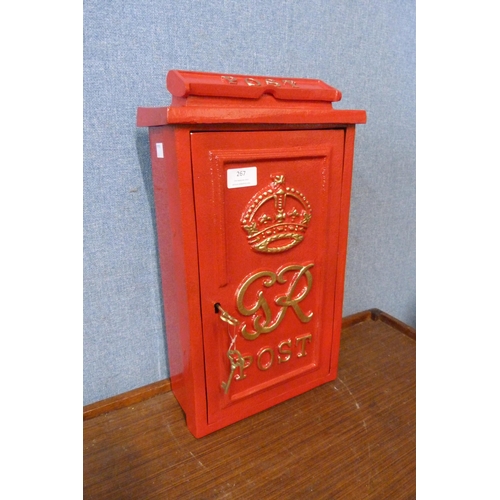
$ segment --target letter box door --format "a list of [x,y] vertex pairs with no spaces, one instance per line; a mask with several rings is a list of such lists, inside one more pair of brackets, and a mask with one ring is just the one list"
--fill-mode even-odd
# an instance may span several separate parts
[[[192,161],[198,246],[203,336],[208,412],[208,424],[231,423],[303,392],[334,378],[336,374],[340,330],[334,335],[333,322],[335,298],[345,131],[339,128],[318,130],[199,132],[191,132]],[[214,306],[217,302],[222,309],[216,314]]]

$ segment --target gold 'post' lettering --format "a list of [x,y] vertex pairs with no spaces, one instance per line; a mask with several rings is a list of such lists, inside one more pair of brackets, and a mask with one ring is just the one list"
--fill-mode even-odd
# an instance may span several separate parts
[[[290,338],[279,343],[278,348],[278,363],[283,363],[289,361],[291,358],[292,351],[291,349],[292,345],[292,341]],[[281,355],[285,355],[283,357],[279,356]],[[285,346],[289,348],[287,350]]]
[[244,362],[243,364],[239,366],[239,373],[234,376],[235,380],[241,380],[246,378],[247,376],[245,372],[243,371],[245,370],[252,364],[253,360],[253,356],[249,355],[245,355],[247,356],[242,356]]
[[[274,350],[270,347],[263,347],[265,348],[260,349],[257,354],[257,366],[260,370],[264,371],[269,369],[272,365],[274,360]],[[262,356],[267,352],[268,352],[270,356],[268,361],[264,365],[262,362]]]
[[289,84],[291,86],[297,88],[298,86],[294,80],[285,79],[284,81],[283,79],[283,85]]
[[305,335],[296,337],[296,346],[299,346],[299,342],[300,344],[301,351],[297,354],[297,357],[302,357],[307,355],[307,353],[305,350],[306,346],[306,342],[311,342],[312,340],[312,334],[307,334]]

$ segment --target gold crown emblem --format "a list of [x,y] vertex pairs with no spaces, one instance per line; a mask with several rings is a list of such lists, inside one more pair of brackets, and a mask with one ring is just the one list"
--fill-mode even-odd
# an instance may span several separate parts
[[285,251],[299,244],[303,239],[312,215],[311,205],[303,193],[296,189],[285,185],[285,176],[281,174],[275,174],[270,177],[274,180],[267,186],[253,196],[247,205],[241,219],[242,228],[246,231],[249,245],[256,251],[268,253],[273,253]]

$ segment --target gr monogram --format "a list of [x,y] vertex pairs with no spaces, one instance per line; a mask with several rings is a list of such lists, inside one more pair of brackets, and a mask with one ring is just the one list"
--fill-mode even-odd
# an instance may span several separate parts
[[[288,309],[292,308],[299,320],[304,323],[308,323],[312,318],[313,312],[304,313],[299,304],[309,294],[312,284],[312,275],[310,271],[314,264],[310,263],[305,265],[288,265],[279,269],[277,273],[270,271],[262,271],[252,275],[242,282],[237,292],[237,309],[243,316],[250,316],[255,315],[253,319],[253,331],[248,329],[245,323],[241,330],[242,336],[249,341],[258,338],[260,334],[272,332],[278,327],[284,318]],[[288,284],[288,288],[285,294],[276,296],[273,301],[280,309],[274,318],[269,304],[266,299],[261,289],[252,298],[251,305],[248,305],[248,291],[252,284],[262,279],[264,287],[269,288],[276,284]]]

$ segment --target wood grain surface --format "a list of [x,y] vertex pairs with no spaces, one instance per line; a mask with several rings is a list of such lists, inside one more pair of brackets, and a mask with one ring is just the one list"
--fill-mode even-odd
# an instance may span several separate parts
[[155,396],[84,421],[84,498],[89,499],[327,499],[410,499],[416,497],[416,425],[415,416],[416,406],[415,349],[414,330],[382,312],[373,309],[343,323],[339,373],[336,380],[200,439],[194,438],[186,427],[183,413],[171,392],[160,390]]

